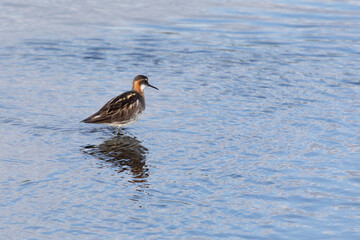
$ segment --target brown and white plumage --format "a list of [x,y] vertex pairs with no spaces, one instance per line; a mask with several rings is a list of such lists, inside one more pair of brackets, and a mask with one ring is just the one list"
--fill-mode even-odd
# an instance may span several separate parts
[[97,112],[82,121],[82,122],[87,123],[105,124],[118,127],[118,132],[120,127],[126,126],[134,122],[138,119],[140,115],[145,109],[144,89],[147,85],[158,90],[157,88],[153,86],[148,83],[148,78],[143,75],[139,75],[134,78],[131,91],[125,92],[118,96],[113,98],[108,102]]

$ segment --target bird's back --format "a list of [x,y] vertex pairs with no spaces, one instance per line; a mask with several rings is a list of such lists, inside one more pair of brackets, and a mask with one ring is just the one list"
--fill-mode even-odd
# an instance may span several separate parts
[[145,108],[145,102],[143,96],[136,91],[128,91],[112,99],[103,106],[99,111],[87,118],[81,121],[85,123],[112,124],[128,124],[128,123],[136,120],[139,114],[143,112]]

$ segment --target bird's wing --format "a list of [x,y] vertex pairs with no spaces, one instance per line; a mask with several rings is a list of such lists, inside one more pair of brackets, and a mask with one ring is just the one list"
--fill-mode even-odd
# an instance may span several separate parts
[[[122,94],[112,99],[102,107],[99,111],[87,118],[81,121],[87,123],[97,123],[122,122],[130,119],[134,114],[138,114],[143,110],[144,106],[144,101],[141,95],[134,91],[130,91]],[[141,107],[139,108],[138,104],[141,104]]]

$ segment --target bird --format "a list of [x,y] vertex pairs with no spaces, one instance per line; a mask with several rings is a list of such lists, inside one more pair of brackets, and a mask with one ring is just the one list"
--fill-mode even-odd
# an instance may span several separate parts
[[85,123],[104,124],[112,126],[117,127],[117,135],[119,135],[120,128],[124,127],[137,121],[141,114],[145,109],[145,102],[144,89],[147,87],[151,87],[157,90],[159,90],[157,87],[150,85],[148,81],[148,77],[141,75],[137,75],[133,80],[132,85],[132,89],[117,96],[113,98],[109,101],[97,112],[81,121],[81,122]]

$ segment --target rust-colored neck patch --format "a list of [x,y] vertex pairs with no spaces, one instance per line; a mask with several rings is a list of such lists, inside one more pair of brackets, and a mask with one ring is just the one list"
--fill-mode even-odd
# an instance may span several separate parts
[[134,81],[132,86],[132,90],[135,91],[136,91],[141,95],[144,97],[144,94],[142,90],[141,89],[140,81]]

